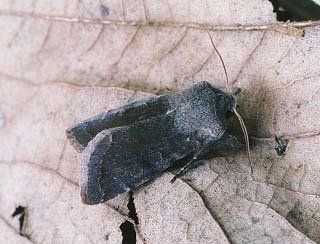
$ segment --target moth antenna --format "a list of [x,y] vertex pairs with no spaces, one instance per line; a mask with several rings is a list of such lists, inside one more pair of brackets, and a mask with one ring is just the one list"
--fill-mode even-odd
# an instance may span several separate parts
[[[246,147],[247,155],[250,164],[251,172],[251,177],[253,174],[253,166],[251,158],[250,148],[249,141],[249,136],[244,122],[242,118],[235,108],[233,108],[233,111],[237,117],[240,123],[242,131],[244,135]],[[226,67],[221,55],[215,45],[211,36],[209,32],[207,31],[208,34],[210,38],[210,40],[223,66],[224,71],[226,78],[226,88],[228,92],[229,94],[230,92],[229,81],[226,69]]]
[[208,34],[213,47],[219,58],[223,66],[224,71],[226,78],[226,88],[228,92],[229,94],[230,92],[229,81],[227,73],[226,67],[225,65],[222,57],[215,45],[211,36],[209,32],[207,32]]
[[245,124],[242,118],[238,112],[237,112],[235,108],[233,108],[233,111],[237,117],[240,123],[241,127],[242,130],[244,135],[246,147],[247,155],[250,165],[251,173],[251,177],[253,174],[253,164],[251,158],[249,137]]

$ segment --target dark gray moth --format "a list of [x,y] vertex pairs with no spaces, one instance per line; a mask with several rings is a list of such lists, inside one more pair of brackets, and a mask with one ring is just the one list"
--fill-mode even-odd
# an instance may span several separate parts
[[113,198],[120,194],[135,188],[166,170],[176,166],[181,167],[199,159],[203,159],[218,156],[224,156],[243,147],[242,143],[229,131],[227,120],[227,113],[235,111],[236,102],[234,97],[218,89],[203,81],[196,84],[187,89],[180,91],[156,97],[152,97],[128,104],[120,108],[104,112],[79,123],[66,130],[67,136],[72,145],[79,151],[83,151],[81,186],[81,193],[82,201],[87,204],[96,204],[104,202]]

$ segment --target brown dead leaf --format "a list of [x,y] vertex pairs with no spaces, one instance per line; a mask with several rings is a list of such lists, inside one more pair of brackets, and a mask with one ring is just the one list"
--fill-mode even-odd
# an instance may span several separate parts
[[[7,0],[0,3],[0,95],[0,169],[0,243],[121,243],[122,235],[119,227],[127,218],[127,196],[123,195],[105,204],[94,206],[83,205],[80,200],[78,182],[80,157],[66,141],[65,129],[74,123],[102,111],[151,95],[143,92],[162,93],[168,90],[180,90],[198,81],[206,80],[223,89],[225,80],[222,67],[207,35],[209,30],[226,64],[233,87],[242,89],[238,97],[239,109],[247,124],[253,144],[254,173],[252,179],[245,152],[226,158],[213,159],[190,171],[173,185],[169,184],[170,172],[135,192],[134,196],[139,222],[136,227],[138,243],[320,243],[320,161],[319,79],[320,31],[318,23],[277,23],[270,2],[261,0],[239,1],[88,1],[36,1],[32,2]],[[19,205],[26,206],[25,232],[30,238],[19,236],[19,220],[10,216]],[[274,135],[289,139],[286,156],[277,156]],[[301,36],[301,30],[295,27],[304,28],[305,36]]]

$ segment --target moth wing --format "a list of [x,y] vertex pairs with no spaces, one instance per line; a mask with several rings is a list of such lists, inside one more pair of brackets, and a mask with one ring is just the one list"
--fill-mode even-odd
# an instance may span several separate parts
[[131,103],[117,109],[106,111],[74,125],[66,130],[67,137],[72,145],[77,151],[81,152],[96,135],[103,130],[128,125],[140,121],[146,120],[150,118],[165,114],[170,110],[184,103],[188,103],[192,100],[199,100],[197,101],[205,100],[205,96],[212,98],[212,103],[215,103],[217,97],[223,93],[206,82],[201,82],[196,84],[195,84],[189,88],[181,91],[160,96],[148,98]]
[[96,135],[103,130],[122,126],[127,125],[156,116],[167,113],[168,108],[169,104],[168,103],[168,95],[164,95],[159,97],[153,97],[137,101],[126,105],[117,109],[106,111],[74,125],[66,130],[67,137],[72,145],[77,151],[81,152]]
[[88,145],[84,152],[84,156],[82,164],[81,191],[82,201],[87,204],[98,204],[113,198],[119,194],[134,188],[168,168],[176,161],[192,154],[196,146],[196,140],[189,134],[179,130],[179,128],[175,128],[174,118],[174,114],[166,114],[157,117],[116,128],[104,130],[97,135]]

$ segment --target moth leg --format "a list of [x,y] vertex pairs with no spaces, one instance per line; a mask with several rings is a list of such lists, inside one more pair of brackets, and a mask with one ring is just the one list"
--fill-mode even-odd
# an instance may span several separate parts
[[197,160],[199,159],[199,155],[203,154],[202,153],[202,151],[198,151],[189,162],[186,163],[174,176],[170,181],[172,183],[174,183],[178,177],[180,177],[191,165],[193,163]]
[[[209,149],[209,145],[213,143],[213,140],[211,136],[210,135],[206,135],[207,137],[203,143],[199,144],[196,150],[195,149],[195,153],[192,158],[192,159],[183,166],[170,181],[171,183],[175,182],[177,178],[183,174],[194,162],[203,157],[203,155],[207,154]],[[201,136],[203,136],[202,134]]]
[[[228,153],[232,153],[233,151],[237,151],[241,149],[244,145],[238,141],[236,137],[227,133],[223,133],[225,134],[217,141],[213,142],[212,140],[208,139],[202,147],[204,149],[198,149],[193,158],[179,170],[177,174],[172,178],[170,182],[172,183],[180,176],[190,167],[192,163],[199,159],[207,159],[211,158],[215,156],[227,156]],[[210,148],[214,145],[215,151],[211,152]]]
[[166,113],[169,109],[168,95],[157,97],[153,97],[137,101],[126,105],[117,109],[106,111],[74,125],[66,130],[67,137],[72,145],[77,151],[82,152],[88,144],[97,134],[103,130],[127,125]]
[[172,183],[180,176],[196,161],[201,158],[209,152],[210,148],[210,147],[215,141],[216,140],[215,137],[212,137],[210,129],[201,129],[196,133],[200,134],[198,136],[199,141],[197,142],[199,143],[196,149],[192,159],[187,162],[170,181]]

